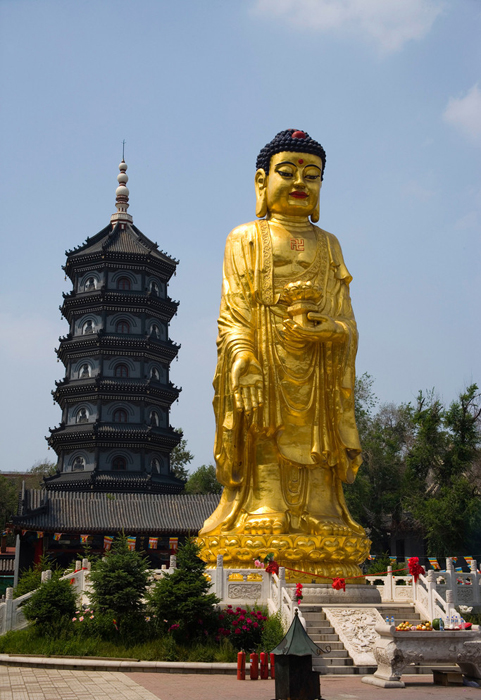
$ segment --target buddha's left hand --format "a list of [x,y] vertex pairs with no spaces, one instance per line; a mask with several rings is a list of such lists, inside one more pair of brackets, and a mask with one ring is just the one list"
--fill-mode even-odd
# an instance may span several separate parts
[[300,326],[291,319],[287,319],[284,323],[284,327],[287,333],[292,337],[298,340],[303,340],[313,342],[343,342],[346,338],[348,331],[345,325],[328,316],[315,312],[311,312],[307,314],[308,320],[315,322],[317,324],[309,327]]

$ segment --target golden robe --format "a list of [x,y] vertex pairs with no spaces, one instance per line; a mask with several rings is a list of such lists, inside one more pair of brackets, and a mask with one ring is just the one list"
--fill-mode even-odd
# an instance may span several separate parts
[[[274,268],[271,236],[268,221],[261,220],[243,225],[233,230],[228,237],[224,256],[223,287],[219,321],[218,360],[214,381],[214,409],[216,420],[215,456],[218,480],[225,486],[220,504],[199,533],[200,537],[232,531],[243,510],[255,478],[255,444],[262,439],[271,439],[275,444],[287,508],[299,513],[306,508],[306,486],[311,470],[332,469],[334,497],[342,510],[344,523],[359,533],[364,531],[350,518],[344,499],[341,482],[352,482],[361,462],[361,449],[354,416],[354,366],[358,336],[349,293],[350,275],[345,265],[338,240],[334,235],[316,227],[317,251],[308,268],[290,278],[278,277]],[[291,282],[312,282],[322,293],[318,311],[340,322],[346,331],[341,342],[312,342],[290,338],[283,326],[288,314],[282,291]],[[251,417],[236,409],[231,380],[231,367],[238,351],[251,351],[262,367],[264,404]]]

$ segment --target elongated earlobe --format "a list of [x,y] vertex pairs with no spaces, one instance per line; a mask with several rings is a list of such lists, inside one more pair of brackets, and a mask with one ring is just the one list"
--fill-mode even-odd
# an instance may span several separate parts
[[262,218],[266,216],[267,212],[266,177],[265,170],[259,169],[256,173],[255,179],[256,201],[256,215],[258,218]]
[[320,200],[319,198],[316,206],[310,217],[312,223],[316,223],[319,221],[320,215]]
[[267,213],[267,199],[265,190],[256,194],[256,217],[261,218],[265,217]]

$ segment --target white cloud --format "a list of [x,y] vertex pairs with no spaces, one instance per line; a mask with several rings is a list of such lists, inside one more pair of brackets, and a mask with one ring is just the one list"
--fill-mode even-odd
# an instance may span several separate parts
[[402,187],[402,191],[405,196],[409,198],[413,198],[418,200],[422,202],[426,202],[433,197],[434,191],[426,187],[417,181],[415,180],[411,180]]
[[435,20],[442,11],[443,5],[442,0],[255,0],[253,10],[257,15],[279,18],[299,28],[323,32],[356,35],[376,45],[383,54],[399,51],[407,41],[422,38],[429,32]]
[[456,98],[451,97],[444,112],[443,117],[446,122],[459,130],[464,136],[477,145],[481,145],[481,91],[476,83],[467,93],[464,97]]

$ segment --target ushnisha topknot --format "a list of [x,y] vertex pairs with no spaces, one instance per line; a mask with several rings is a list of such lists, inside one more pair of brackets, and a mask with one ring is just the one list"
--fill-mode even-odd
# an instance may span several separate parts
[[273,155],[282,152],[300,152],[308,153],[319,156],[323,163],[321,178],[322,180],[324,175],[326,160],[326,154],[324,149],[318,142],[311,138],[307,132],[295,129],[288,129],[278,133],[260,152],[256,161],[256,170],[263,169],[268,175],[270,167],[270,161]]

